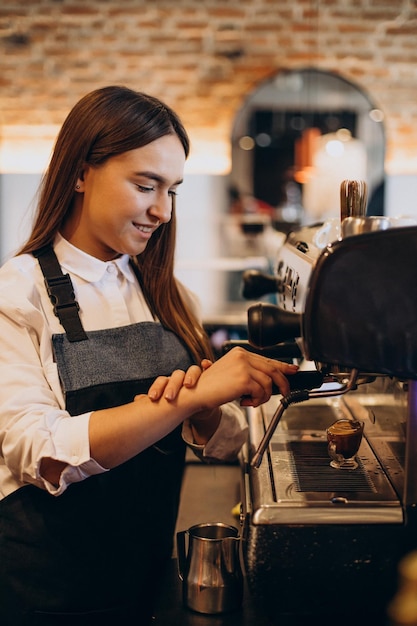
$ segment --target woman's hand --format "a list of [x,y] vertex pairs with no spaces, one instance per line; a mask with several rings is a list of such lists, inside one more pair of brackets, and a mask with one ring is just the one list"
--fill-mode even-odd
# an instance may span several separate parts
[[284,396],[290,393],[290,388],[287,376],[297,372],[299,366],[271,359],[246,350],[240,347],[235,347],[215,362],[206,370],[202,372],[194,388],[190,390],[201,403],[196,410],[213,409],[234,399],[240,401],[241,406],[258,406],[269,400],[272,394],[272,383],[276,385]]
[[163,396],[166,400],[171,401],[175,400],[182,386],[189,388],[195,387],[202,373],[212,365],[212,361],[208,359],[203,359],[200,365],[193,365],[189,367],[187,371],[180,370],[176,370],[169,376],[161,376],[157,377],[149,389],[147,394],[150,399],[154,401],[158,400]]
[[181,389],[186,388],[203,397],[201,406],[189,417],[195,442],[205,444],[217,429],[221,418],[221,405],[234,399],[240,399],[240,406],[259,406],[270,398],[272,391],[272,384],[275,383],[283,395],[287,395],[290,391],[287,375],[293,374],[298,371],[298,366],[267,358],[248,351],[242,348],[235,348],[214,363],[208,359],[204,359],[199,366],[193,365],[187,371],[179,370],[174,371],[171,376],[161,376],[156,379],[148,391],[148,396],[154,403],[163,398],[172,404],[178,399]]
[[[287,376],[298,372],[298,366],[262,356],[239,347],[235,347],[214,363],[208,359],[204,359],[199,366],[193,365],[187,371],[177,370],[169,377],[161,376],[156,379],[148,391],[148,397],[155,402],[163,398],[169,402],[176,401],[182,388],[194,389],[198,396],[202,392],[204,397],[203,404],[196,411],[212,410],[233,399],[239,399],[241,406],[258,406],[268,400],[271,395],[273,382],[284,396],[291,392]],[[217,399],[224,396],[223,401]]]
[[230,391],[240,385],[246,386],[246,390],[234,397],[240,400],[241,406],[259,406],[270,398],[272,390],[272,383],[275,383],[283,395],[287,395],[290,391],[287,376],[298,372],[298,366],[262,356],[239,347],[233,349],[214,363],[208,359],[204,359],[199,366],[193,364],[187,371],[179,370],[174,371],[171,376],[161,376],[156,379],[149,389],[148,396],[152,401],[158,401],[163,397],[170,402],[176,400],[182,387],[202,389],[202,383],[208,382],[207,375],[212,383],[213,399],[216,391],[225,393],[225,400],[213,406],[209,403],[210,408],[215,408],[226,402],[230,401]]
[[[171,376],[159,376],[150,387],[148,391],[148,397],[155,402],[159,400],[163,397],[170,402],[175,401],[181,388],[183,387],[192,388],[196,385],[202,373],[210,367],[213,363],[210,359],[203,359],[200,366],[194,365],[189,367],[187,371],[179,370],[175,370]],[[195,443],[205,444],[218,427],[221,417],[221,409],[217,408],[199,412],[193,416],[191,426]]]

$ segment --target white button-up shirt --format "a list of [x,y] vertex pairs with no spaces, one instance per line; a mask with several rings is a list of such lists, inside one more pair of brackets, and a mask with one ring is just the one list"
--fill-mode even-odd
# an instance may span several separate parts
[[[0,269],[0,459],[0,499],[26,484],[34,484],[58,496],[71,484],[105,471],[90,455],[88,428],[91,412],[71,417],[67,411],[52,350],[51,334],[64,332],[52,308],[38,261],[30,253],[9,259]],[[63,271],[70,275],[74,288],[75,296],[80,306],[80,318],[86,331],[112,328],[153,319],[130,265],[128,256],[124,255],[113,261],[105,262],[84,253],[58,235],[54,249]],[[193,445],[191,430],[187,421],[183,425],[183,437],[200,456],[228,462],[236,455],[246,438],[247,427],[242,412],[236,404],[231,403],[222,407],[222,418],[219,428],[205,447]],[[45,457],[57,459],[67,464],[57,488],[40,476],[40,460]],[[197,303],[187,290],[190,305],[195,307]]]

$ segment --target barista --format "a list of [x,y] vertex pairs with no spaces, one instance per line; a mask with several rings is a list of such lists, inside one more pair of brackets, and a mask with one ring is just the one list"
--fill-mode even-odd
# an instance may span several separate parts
[[74,106],[63,125],[42,184],[33,230],[21,251],[0,268],[0,369],[2,380],[0,391],[0,620],[1,626],[147,624],[152,613],[152,594],[164,562],[171,554],[184,459],[185,440],[204,458],[228,461],[235,457],[246,436],[239,404],[257,406],[269,399],[273,382],[285,393],[289,391],[287,378],[296,368],[236,348],[212,364],[210,347],[200,323],[194,298],[174,277],[175,201],[189,149],[188,137],[176,114],[155,98],[120,87],[105,87],[88,94]]

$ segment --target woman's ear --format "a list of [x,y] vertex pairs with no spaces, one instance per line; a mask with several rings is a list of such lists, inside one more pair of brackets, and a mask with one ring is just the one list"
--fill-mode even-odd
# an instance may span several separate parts
[[85,169],[83,169],[80,173],[78,178],[76,182],[75,189],[78,192],[83,192],[84,190],[84,177]]

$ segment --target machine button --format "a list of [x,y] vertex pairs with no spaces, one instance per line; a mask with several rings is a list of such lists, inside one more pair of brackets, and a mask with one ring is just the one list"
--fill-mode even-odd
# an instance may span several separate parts
[[309,247],[307,243],[302,241],[300,241],[296,243],[296,248],[300,251],[304,253],[306,253],[309,251]]

